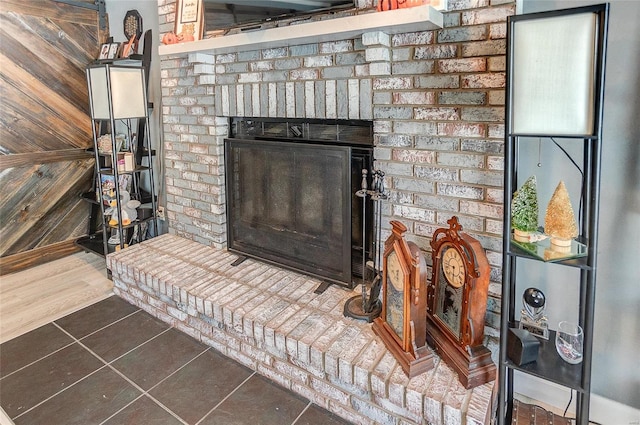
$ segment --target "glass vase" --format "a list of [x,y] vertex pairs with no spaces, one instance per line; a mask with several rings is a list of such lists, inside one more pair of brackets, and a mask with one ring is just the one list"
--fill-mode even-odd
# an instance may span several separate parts
[[582,362],[583,356],[583,329],[577,324],[565,321],[561,321],[558,326],[555,342],[557,352],[563,360],[571,364],[578,364]]

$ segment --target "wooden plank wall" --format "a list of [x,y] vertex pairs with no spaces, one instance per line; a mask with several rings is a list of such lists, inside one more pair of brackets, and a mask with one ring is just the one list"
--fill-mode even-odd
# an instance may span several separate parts
[[92,146],[91,122],[88,113],[88,95],[84,68],[97,57],[100,43],[108,35],[99,31],[98,13],[94,10],[67,5],[50,0],[27,1],[21,0],[1,0],[0,6],[0,136],[0,275],[14,270],[9,265],[15,255],[33,259],[28,261],[18,261],[22,267],[38,264],[38,259],[50,258],[54,251],[68,253],[69,247],[77,237],[87,233],[89,205],[80,199],[79,194],[90,190],[93,177],[93,155],[85,150]]

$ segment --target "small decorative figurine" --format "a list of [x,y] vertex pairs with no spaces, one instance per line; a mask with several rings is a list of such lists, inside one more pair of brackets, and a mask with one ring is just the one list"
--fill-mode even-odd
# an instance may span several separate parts
[[547,319],[544,315],[546,299],[543,292],[536,288],[527,288],[523,294],[523,308],[521,311],[521,318],[519,328],[529,331],[530,333],[546,340],[549,338],[549,333]]
[[578,236],[578,230],[574,214],[567,189],[563,181],[560,181],[554,192],[546,210],[545,221],[545,233],[551,237],[551,248],[561,252],[570,251],[571,247],[571,241]]
[[514,240],[522,242],[529,242],[531,233],[537,231],[538,227],[538,218],[539,212],[537,194],[537,184],[535,175],[528,178],[524,184],[513,195],[511,205],[512,217],[511,224],[514,234]]
[[169,32],[165,34],[162,39],[162,43],[166,45],[175,44],[178,42],[177,36],[173,32]]

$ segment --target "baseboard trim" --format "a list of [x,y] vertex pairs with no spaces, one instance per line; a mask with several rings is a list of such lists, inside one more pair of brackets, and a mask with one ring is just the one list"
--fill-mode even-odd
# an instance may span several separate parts
[[[532,404],[536,404],[556,414],[562,415],[570,398],[570,391],[565,387],[527,375],[516,374],[514,384],[514,391],[522,401]],[[603,425],[640,425],[640,410],[634,408],[596,394],[591,394],[590,420]],[[575,396],[566,415],[572,417],[575,410]]]
[[75,243],[75,239],[73,239],[33,249],[20,253],[11,255],[4,257],[0,257],[0,276],[20,271],[70,255],[81,250]]

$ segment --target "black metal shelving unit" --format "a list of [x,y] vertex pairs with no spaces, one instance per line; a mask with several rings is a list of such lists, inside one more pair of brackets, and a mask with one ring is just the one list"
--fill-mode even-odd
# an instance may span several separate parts
[[[117,70],[133,71],[142,79],[144,112],[134,116],[116,117],[110,87],[112,83],[109,78],[104,94],[107,98],[108,116],[92,117],[93,140],[94,144],[93,151],[95,158],[95,186],[93,191],[82,194],[82,198],[92,204],[88,235],[75,241],[83,249],[105,256],[118,249],[123,249],[131,241],[139,242],[158,232],[157,207],[153,171],[153,157],[156,152],[149,147],[150,136],[148,123],[149,112],[152,108],[146,97],[146,82],[145,77],[148,73],[148,65],[139,65],[140,61],[123,60],[125,61],[98,61],[87,68],[88,79],[92,70],[100,69],[106,76]],[[123,224],[121,197],[122,188],[119,183],[122,176],[128,176],[130,196],[132,200],[140,201],[141,205],[136,208],[138,217],[127,224]],[[109,225],[109,215],[105,213],[107,206],[105,201],[102,197],[105,192],[102,181],[107,177],[114,182],[113,190],[118,201],[112,216],[117,217],[117,225]],[[117,157],[119,153],[131,155],[132,168],[127,169],[118,165]],[[125,138],[128,142],[127,148],[123,150],[118,144],[116,132],[117,127],[126,129]],[[104,134],[110,134],[110,152],[99,148],[98,139]],[[101,101],[93,98],[94,93],[103,93],[90,85],[89,89],[92,112],[95,103]],[[108,241],[115,230],[119,236],[119,241],[114,244]],[[148,178],[148,191],[142,188],[142,184],[145,174]],[[147,223],[152,229],[143,228]]]
[[[153,173],[153,159],[157,153],[150,148],[149,115],[154,106],[147,102],[147,110],[144,116],[127,119],[92,119],[93,139],[94,145],[90,150],[94,155],[96,163],[92,191],[81,194],[82,199],[91,204],[87,235],[76,240],[76,244],[85,250],[104,256],[124,246],[124,241],[132,236],[133,231],[138,231],[138,241],[143,239],[147,236],[142,234],[140,225],[152,221],[152,233],[157,233],[157,209]],[[109,226],[104,213],[105,206],[101,199],[97,199],[98,193],[102,193],[101,175],[112,175],[115,181],[123,174],[131,174],[132,186],[131,197],[143,203],[138,209],[138,219],[128,225]],[[96,142],[101,135],[111,132],[112,153],[116,148],[115,131],[110,130],[116,127],[116,122],[124,123],[127,130],[127,137],[130,143],[128,152],[133,154],[134,169],[126,172],[114,167],[116,160],[111,153],[100,153]],[[152,42],[152,33],[150,29],[144,33],[144,48],[142,54],[134,54],[122,59],[98,60],[88,67],[113,67],[124,66],[141,69],[144,75],[145,95],[148,91],[148,82],[150,70]],[[118,230],[122,236],[120,244],[109,244],[108,240],[113,230]],[[150,191],[146,191],[140,183],[144,174],[149,175]],[[136,142],[132,144],[134,133]],[[121,196],[117,187],[117,197]]]
[[[576,392],[575,424],[585,425],[589,424],[594,309],[596,281],[597,245],[600,176],[601,172],[602,127],[606,44],[609,4],[591,6],[515,16],[509,18],[508,27],[505,141],[504,217],[502,303],[499,362],[499,386],[500,390],[497,416],[498,424],[511,424],[514,398],[514,372],[526,374],[561,385]],[[584,204],[578,218],[580,235],[577,239],[586,246],[586,256],[552,262],[552,264],[579,269],[578,323],[584,330],[584,346],[582,363],[575,365],[567,363],[557,354],[555,344],[555,332],[551,329],[548,341],[539,337],[540,345],[537,361],[519,366],[507,356],[507,340],[509,328],[517,327],[516,306],[520,307],[516,291],[516,268],[524,262],[535,262],[535,267],[549,267],[549,263],[525,251],[513,243],[511,233],[511,199],[517,187],[521,161],[532,161],[520,156],[524,143],[530,143],[532,138],[537,138],[539,143],[553,143],[555,139],[571,139],[571,143],[582,143],[582,197]],[[593,14],[595,25],[595,44],[593,62],[593,124],[591,133],[575,135],[516,133],[513,120],[514,44],[513,38],[514,24],[531,20],[568,16],[574,14]]]

